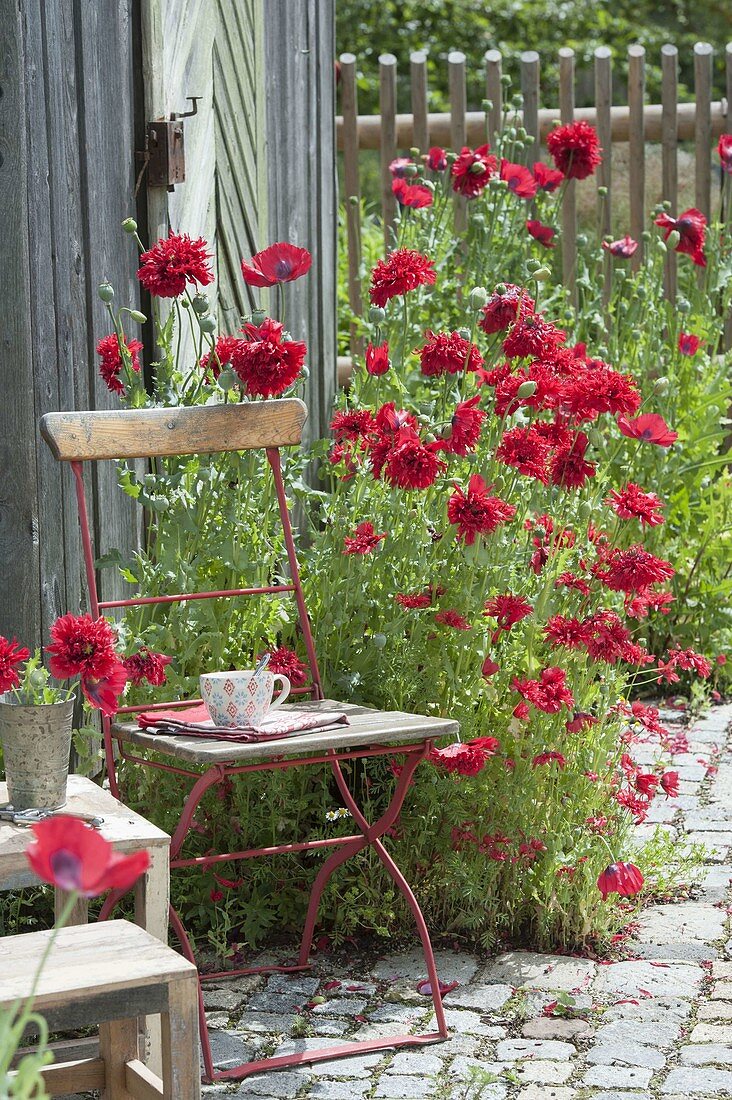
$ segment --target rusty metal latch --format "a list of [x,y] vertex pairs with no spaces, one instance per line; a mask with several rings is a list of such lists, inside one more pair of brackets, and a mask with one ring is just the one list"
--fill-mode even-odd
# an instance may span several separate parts
[[197,115],[199,96],[191,96],[186,98],[192,105],[191,109],[182,113],[172,113],[169,119],[160,119],[147,123],[147,159],[148,187],[166,187],[168,191],[172,191],[176,185],[185,182],[184,119]]

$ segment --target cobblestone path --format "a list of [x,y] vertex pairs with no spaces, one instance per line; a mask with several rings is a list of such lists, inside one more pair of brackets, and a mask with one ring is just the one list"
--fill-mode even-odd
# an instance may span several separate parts
[[[732,705],[715,708],[689,728],[689,752],[672,758],[681,779],[679,799],[656,799],[650,821],[637,831],[643,840],[659,825],[686,843],[702,842],[710,849],[703,883],[693,899],[646,909],[626,950],[633,960],[600,965],[584,959],[516,951],[489,958],[443,950],[436,952],[441,981],[460,983],[445,999],[450,1040],[414,1051],[390,1051],[270,1074],[238,1084],[205,1086],[203,1096],[332,1100],[607,1100],[732,1097],[732,937],[729,925],[729,888],[732,875]],[[205,993],[216,1063],[222,1067],[261,1055],[311,1049],[344,1038],[369,1038],[395,1031],[430,1029],[430,1002],[416,992],[416,982],[425,977],[422,959],[415,950],[382,958],[370,973],[343,973],[328,965],[328,973],[235,980]],[[588,1009],[585,1020],[545,1016],[541,1010],[562,991],[572,994],[576,1007]],[[633,754],[645,764],[658,758],[638,745]],[[303,1017],[294,1010],[315,998],[324,999]],[[663,711],[665,724],[682,720],[678,712]]]

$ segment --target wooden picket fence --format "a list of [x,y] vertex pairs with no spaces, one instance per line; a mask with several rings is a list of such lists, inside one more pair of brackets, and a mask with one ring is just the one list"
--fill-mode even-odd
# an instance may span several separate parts
[[[642,235],[647,223],[646,190],[646,143],[660,143],[662,160],[662,198],[670,203],[672,214],[677,214],[679,141],[694,142],[695,204],[709,219],[712,205],[712,149],[721,134],[732,131],[732,42],[725,49],[726,99],[712,100],[714,47],[704,42],[694,46],[694,102],[678,103],[678,49],[669,43],[661,48],[662,80],[661,103],[645,103],[645,48],[631,44],[627,56],[627,105],[613,105],[613,66],[611,49],[601,46],[594,51],[595,106],[575,108],[575,52],[570,48],[559,49],[559,108],[541,108],[540,54],[529,50],[520,56],[520,87],[523,109],[504,108],[501,53],[490,49],[485,54],[485,96],[491,107],[486,111],[467,110],[465,54],[455,51],[447,55],[450,112],[437,114],[428,112],[427,54],[415,51],[410,58],[411,114],[397,114],[397,60],[391,53],[379,56],[379,115],[359,115],[357,97],[357,59],[351,52],[340,55],[341,115],[336,118],[338,150],[342,152],[347,229],[350,306],[358,316],[362,310],[359,151],[379,149],[381,166],[381,205],[386,243],[397,212],[389,164],[395,156],[414,147],[426,152],[433,145],[457,149],[493,141],[505,124],[521,126],[535,139],[528,151],[532,161],[542,158],[541,145],[557,120],[563,123],[584,118],[596,127],[604,155],[595,177],[597,187],[607,191],[597,196],[597,224],[603,234],[610,232],[613,203],[612,152],[614,142],[629,144],[628,202],[630,234],[641,244],[632,261],[637,266],[642,260]],[[574,298],[577,239],[576,183],[572,180],[563,194],[561,250],[564,281]],[[667,260],[666,291],[672,299],[676,292],[676,256],[672,251]],[[460,199],[456,198],[458,224],[461,218]]]

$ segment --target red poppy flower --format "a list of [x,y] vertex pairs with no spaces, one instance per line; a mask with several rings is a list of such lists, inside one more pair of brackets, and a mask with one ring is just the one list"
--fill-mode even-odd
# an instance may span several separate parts
[[668,653],[668,666],[674,668],[678,667],[685,671],[693,671],[702,678],[706,678],[711,674],[712,668],[711,664],[705,657],[691,649],[682,650],[680,649],[670,649]]
[[490,179],[495,174],[497,166],[497,159],[489,152],[490,147],[487,143],[473,150],[464,146],[452,166],[451,173],[453,181],[453,190],[469,199],[474,198],[484,190]]
[[287,676],[293,686],[303,686],[308,680],[308,668],[292,649],[284,646],[280,646],[269,651],[270,660],[267,667],[269,672]]
[[446,151],[440,147],[431,147],[428,152],[426,163],[428,168],[433,171],[438,172],[444,171],[447,166],[447,158]]
[[519,314],[503,343],[504,353],[510,358],[542,358],[563,344],[567,336],[552,323],[547,321],[541,313]]
[[596,168],[601,162],[601,150],[595,128],[583,121],[576,121],[551,130],[547,137],[547,148],[557,167],[569,179],[584,179],[593,174]]
[[0,636],[0,694],[5,693],[20,683],[17,666],[26,661],[30,656],[30,650],[19,646],[15,638],[10,641],[4,637]]
[[125,659],[123,663],[129,680],[133,685],[140,685],[145,679],[150,685],[161,686],[166,682],[166,666],[171,662],[172,658],[161,653],[154,652],[143,646],[138,652]]
[[538,188],[543,191],[549,193],[554,192],[560,186],[564,179],[564,175],[561,171],[552,168],[544,163],[540,161],[533,164],[533,172]]
[[636,382],[630,374],[624,374],[614,370],[601,361],[589,361],[582,365],[579,363],[574,373],[567,378],[565,382],[562,402],[562,408],[576,419],[587,419],[592,420],[602,413],[627,414],[635,412],[641,403],[641,396]]
[[532,679],[522,680],[515,677],[512,683],[513,690],[517,691],[526,701],[545,713],[558,713],[564,705],[571,709],[574,705],[574,698],[566,683],[566,673],[560,667],[549,667],[541,671],[539,680]]
[[722,134],[719,139],[718,146],[718,152],[722,169],[728,174],[732,174],[732,134]]
[[456,609],[445,609],[434,615],[434,622],[445,625],[457,630],[466,631],[471,629],[471,625]]
[[694,334],[681,332],[678,339],[678,348],[681,354],[692,357],[696,354],[703,342],[699,337]]
[[280,395],[293,384],[301,372],[307,349],[304,342],[283,340],[284,329],[281,323],[270,318],[266,318],[260,326],[249,324],[244,326],[245,338],[237,342],[237,346],[232,351],[231,366],[244,385],[249,396],[271,397]]
[[456,408],[451,419],[450,435],[443,440],[443,450],[449,453],[464,456],[474,451],[480,437],[481,427],[487,413],[477,407],[481,397],[477,395],[470,399],[459,403]]
[[412,610],[419,609],[424,609],[432,605],[432,592],[430,588],[420,593],[414,593],[410,594],[402,593],[397,593],[394,598],[403,608]]
[[387,533],[376,534],[372,523],[367,521],[359,524],[356,528],[353,537],[344,537],[344,554],[357,554],[362,555],[373,552],[378,544],[387,537]]
[[516,320],[519,310],[528,313],[532,313],[536,304],[526,290],[513,284],[505,283],[498,286],[491,295],[482,310],[482,315],[479,321],[479,327],[488,335],[507,329],[509,325]]
[[604,901],[610,893],[616,893],[621,896],[628,897],[636,895],[642,888],[644,880],[640,870],[630,862],[619,862],[608,866],[600,875],[597,880],[597,885]]
[[556,614],[549,619],[543,633],[552,646],[559,646],[571,649],[577,649],[586,646],[592,637],[591,625],[586,622],[581,622],[576,618],[568,618]]
[[524,199],[530,200],[535,197],[538,185],[536,180],[530,171],[523,165],[510,162],[502,158],[500,166],[500,178],[507,182],[509,191]]
[[533,613],[533,606],[522,597],[508,593],[490,598],[485,604],[484,614],[496,619],[498,629],[493,636],[493,642],[497,641],[501,631],[509,631],[511,627]]
[[555,247],[554,237],[556,232],[554,228],[544,224],[540,221],[530,219],[526,221],[526,229],[532,237],[544,246],[548,248]]
[[671,770],[663,773],[660,780],[660,784],[667,797],[677,797],[679,794],[679,772]]
[[389,165],[389,170],[393,178],[406,178],[406,169],[412,166],[414,162],[409,158],[405,157],[397,157],[392,160]]
[[237,337],[229,335],[222,335],[217,338],[214,348],[200,359],[199,366],[206,376],[209,369],[214,380],[219,378],[222,367],[229,365],[234,351],[242,341]]
[[431,285],[435,283],[436,277],[432,261],[416,250],[403,248],[395,250],[384,259],[377,262],[372,272],[370,294],[371,303],[382,308],[394,297],[406,294],[422,285]]
[[532,762],[532,767],[544,766],[552,763],[556,763],[560,769],[566,767],[566,759],[563,754],[555,751],[546,751],[534,756]]
[[678,439],[678,433],[670,429],[660,414],[643,414],[635,418],[630,418],[624,415],[617,416],[617,424],[622,434],[627,437],[650,442],[658,446],[669,447]]
[[567,732],[574,734],[582,732],[585,729],[590,728],[599,723],[599,719],[586,712],[577,712],[572,719],[567,721],[565,725]]
[[609,251],[613,256],[623,258],[631,258],[638,248],[638,242],[627,234],[622,238],[611,242],[603,241],[602,244],[603,249]]
[[664,523],[664,518],[657,510],[664,507],[663,503],[657,495],[643,491],[638,485],[631,482],[619,490],[612,490],[610,496],[605,499],[605,503],[609,505],[621,519],[627,519],[638,518],[644,526],[655,526]]
[[393,486],[406,489],[425,489],[432,485],[441,471],[445,469],[445,463],[438,458],[439,443],[424,444],[412,428],[404,427],[399,430],[385,459],[384,468],[385,479]]
[[117,638],[109,622],[103,618],[93,618],[87,614],[79,616],[68,614],[57,619],[51,627],[50,632],[52,643],[44,649],[50,656],[49,668],[52,675],[60,679],[65,679],[80,676],[100,680],[107,676],[118,661],[115,650]]
[[640,545],[634,545],[627,549],[614,551],[607,564],[607,570],[600,567],[592,568],[594,572],[610,590],[631,592],[644,589],[654,584],[668,580],[674,575],[675,571],[669,562],[656,557]]
[[707,220],[703,213],[695,208],[691,208],[683,212],[677,220],[666,213],[660,214],[655,220],[655,224],[665,230],[665,241],[674,230],[680,235],[680,239],[674,251],[689,255],[696,266],[706,267],[706,261],[704,247]]
[[659,777],[652,773],[643,773],[639,772],[634,779],[634,784],[637,791],[645,797],[652,799],[659,784]]
[[405,179],[397,178],[392,181],[392,191],[400,205],[417,209],[428,207],[433,204],[433,194],[429,187],[419,184],[409,184]]
[[334,414],[330,426],[337,440],[357,441],[375,429],[375,421],[370,409],[363,409],[352,409],[340,410]]
[[478,739],[465,743],[455,743],[440,749],[433,749],[430,755],[430,761],[435,764],[444,767],[446,771],[467,776],[478,774],[484,767],[490,757],[494,755],[499,747],[498,741],[494,738],[487,737]]
[[57,814],[31,826],[34,837],[27,849],[27,858],[31,868],[40,879],[65,891],[76,892],[85,897],[95,897],[111,889],[127,890],[148,867],[150,862],[149,852],[142,850],[129,855],[119,854],[105,838],[78,818]]
[[255,254],[249,262],[241,260],[241,269],[244,280],[248,285],[259,287],[268,287],[298,279],[310,270],[312,258],[308,250],[286,242],[277,242]]
[[119,697],[125,688],[128,679],[127,670],[122,662],[116,660],[101,677],[81,673],[80,680],[82,690],[88,702],[97,709],[101,710],[103,715],[110,717],[117,713]]
[[388,341],[376,346],[370,342],[368,343],[365,354],[365,363],[367,374],[374,376],[381,376],[387,373],[390,367],[389,352],[389,346]]
[[[120,377],[124,364],[117,335],[113,333],[100,340],[97,344],[96,350],[101,359],[99,366],[100,375],[110,391],[122,394],[126,391]],[[140,371],[139,353],[143,348],[143,344],[135,338],[128,341],[125,337],[124,344],[129,357],[129,366],[136,372]]]
[[502,523],[509,522],[516,515],[516,508],[502,499],[490,495],[483,479],[479,474],[473,474],[470,479],[466,493],[456,483],[455,490],[448,500],[447,511],[449,522],[458,528],[457,537],[464,540],[466,545],[473,545],[477,536],[490,534]]
[[213,282],[214,276],[208,265],[211,258],[206,249],[206,243],[201,237],[193,241],[188,234],[176,234],[171,232],[167,238],[160,239],[152,248],[141,255],[141,266],[136,274],[142,284],[152,295],[160,297],[176,297],[183,293],[188,283],[206,286]]
[[456,332],[435,334],[429,329],[425,334],[427,342],[419,352],[422,374],[426,376],[438,376],[446,373],[455,374],[465,371],[476,371],[484,362],[477,347]]
[[562,586],[579,591],[582,595],[589,596],[591,592],[589,584],[581,578],[570,572],[564,572],[560,574],[555,583],[556,588]]
[[579,432],[568,442],[557,448],[552,457],[550,463],[551,482],[567,489],[573,489],[583,487],[587,479],[595,476],[596,467],[584,459],[589,440],[583,432]]
[[488,679],[500,671],[500,666],[495,662],[494,662],[490,656],[486,656],[481,667],[481,673],[484,679]]
[[505,432],[495,454],[496,460],[517,469],[524,475],[535,478],[543,484],[547,484],[549,480],[547,465],[550,453],[550,446],[533,425],[529,427],[516,427]]

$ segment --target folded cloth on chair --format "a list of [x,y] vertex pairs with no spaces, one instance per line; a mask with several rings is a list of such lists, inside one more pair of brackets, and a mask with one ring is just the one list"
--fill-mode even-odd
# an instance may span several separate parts
[[276,710],[256,728],[216,726],[210,718],[204,704],[200,703],[186,708],[152,711],[138,714],[138,724],[149,731],[172,735],[188,735],[243,743],[267,741],[286,737],[297,732],[316,730],[349,723],[346,713],[335,711],[320,711],[316,712],[301,710],[291,707]]

